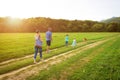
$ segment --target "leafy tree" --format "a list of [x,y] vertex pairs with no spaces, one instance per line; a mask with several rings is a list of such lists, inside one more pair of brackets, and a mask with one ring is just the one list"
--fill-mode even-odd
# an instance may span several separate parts
[[112,32],[116,32],[119,26],[118,27],[118,23],[112,22],[110,23],[109,23],[107,27],[107,31]]
[[104,27],[103,24],[97,23],[93,25],[92,30],[95,31],[99,31],[97,32],[104,31]]
[[[49,26],[50,27],[51,27],[54,32],[82,32],[80,31],[85,32],[93,31],[96,32],[105,31],[116,32],[120,32],[120,22],[118,21],[119,22],[104,23],[88,20],[83,21],[79,20],[73,20],[57,19],[53,19],[49,18],[39,17],[24,19],[20,20],[21,23],[17,23],[11,24],[9,22],[10,17],[1,18],[0,16],[0,32],[33,32],[37,29],[38,29],[42,32],[45,32]],[[119,19],[115,19],[118,20],[120,19],[120,18],[117,18]]]

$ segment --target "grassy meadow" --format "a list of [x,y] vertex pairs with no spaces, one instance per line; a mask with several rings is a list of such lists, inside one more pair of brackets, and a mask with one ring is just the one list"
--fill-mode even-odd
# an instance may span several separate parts
[[40,71],[37,75],[29,77],[27,80],[120,80],[120,37],[117,37],[113,39],[104,43],[105,44],[98,45],[98,46],[91,49],[85,51],[74,56],[59,64],[49,67],[49,69],[47,69]]
[[[22,57],[28,55],[33,54],[34,52],[34,41],[35,43],[34,36],[36,34],[32,33],[0,33],[0,55],[3,55],[1,56],[0,57],[0,62],[11,59],[16,58]],[[77,42],[81,42],[85,36],[88,40],[98,39],[107,37],[117,34],[115,33],[69,33],[68,32],[69,36],[69,40],[70,38],[69,44],[71,44],[73,39],[76,38]],[[53,33],[53,39],[51,48],[53,49],[59,47],[64,46],[65,42],[64,41],[65,36],[67,33],[58,33]],[[46,47],[45,34],[46,33],[41,33],[41,34],[43,41],[43,49],[44,51]]]
[[[43,41],[43,57],[45,60],[52,57],[69,51],[74,50],[80,47],[93,43],[107,39],[109,39],[113,38],[113,39],[108,41],[103,44],[97,46],[93,48],[89,49],[68,59],[61,63],[59,63],[56,65],[49,67],[49,69],[40,71],[40,73],[27,78],[29,80],[74,80],[96,80],[99,76],[103,76],[98,79],[99,80],[119,80],[120,73],[119,68],[120,70],[119,63],[120,49],[119,45],[120,41],[119,33],[53,33],[53,38],[51,48],[52,49],[50,53],[51,54],[46,54],[45,50],[46,48],[45,33],[41,33],[41,34]],[[23,68],[30,65],[34,65],[33,62],[33,57],[24,58],[22,58],[26,56],[33,55],[34,53],[34,41],[35,43],[34,37],[35,33],[0,33],[0,56],[0,63],[14,59],[16,60],[12,61],[2,64],[0,64],[0,75],[3,75],[10,72]],[[66,34],[70,35],[69,36],[69,45],[67,48],[65,45],[65,39],[64,39]],[[75,37],[77,41],[77,46],[74,48],[71,47],[72,41]],[[86,42],[82,40],[84,39],[82,38],[86,38],[88,39]],[[39,55],[37,58],[37,61],[39,61]],[[88,76],[89,78],[89,79],[87,78]],[[106,77],[108,78],[103,78]],[[6,80],[8,79],[3,79]]]

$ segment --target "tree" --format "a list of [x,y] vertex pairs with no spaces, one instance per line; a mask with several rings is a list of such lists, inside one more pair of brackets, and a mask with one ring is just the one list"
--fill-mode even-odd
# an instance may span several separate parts
[[89,26],[85,23],[84,22],[82,29],[82,31],[86,31],[85,32],[89,31]]
[[92,31],[96,31],[101,32],[99,31],[104,31],[104,27],[103,24],[97,23],[93,25],[92,30]]
[[118,31],[119,28],[118,23],[112,22],[110,23],[109,23],[107,27],[107,31],[111,32],[115,32]]

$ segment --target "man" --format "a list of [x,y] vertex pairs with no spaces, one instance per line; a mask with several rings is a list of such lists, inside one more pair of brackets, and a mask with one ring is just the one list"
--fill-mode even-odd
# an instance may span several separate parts
[[49,28],[48,27],[48,31],[46,33],[46,40],[47,48],[46,52],[49,53],[50,51],[49,52],[50,48],[52,39],[52,34],[51,30],[53,29]]
[[36,63],[36,57],[39,50],[40,56],[41,61],[42,59],[42,42],[41,37],[38,30],[36,31],[35,40],[35,48],[34,59],[34,63]]

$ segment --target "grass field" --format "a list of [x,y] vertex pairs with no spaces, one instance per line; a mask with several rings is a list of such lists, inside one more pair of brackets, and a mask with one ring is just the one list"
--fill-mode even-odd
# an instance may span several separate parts
[[[0,55],[3,55],[1,56],[0,57],[0,62],[11,59],[25,56],[31,54],[35,53],[34,52],[34,34],[32,33],[4,33],[2,34],[1,32],[0,37],[1,37],[0,40]],[[98,39],[103,38],[109,36],[115,35],[115,32],[114,34],[112,33],[68,33],[69,35],[70,40],[69,43],[70,45],[74,37],[75,39],[76,37],[77,42],[83,41],[81,40],[85,37],[89,40],[94,39]],[[64,38],[66,34],[67,33],[53,33],[53,39],[51,48],[53,48],[51,49],[59,47],[64,46]],[[43,41],[43,50],[45,50],[46,46],[45,38],[45,34],[43,33],[41,33],[44,43]]]
[[118,37],[113,40],[111,40],[107,42],[104,44],[98,46],[94,48],[87,50],[84,52],[80,54],[78,54],[59,64],[53,66],[48,69],[42,70],[38,75],[29,77],[27,80],[120,80],[120,37]]
[[[8,63],[1,65],[0,66],[0,74],[3,74],[11,71],[16,70],[23,67],[33,64],[33,57],[30,57],[30,58],[18,60],[13,61],[8,64]],[[56,55],[58,55],[65,52],[75,49],[81,46],[82,46],[95,42],[95,40],[93,41],[89,41],[86,43],[82,43],[78,45],[74,48],[70,47],[72,46],[64,47],[57,48],[57,50],[50,51],[52,52],[49,54],[45,54],[45,52],[42,54],[44,54],[43,58],[46,59],[52,57]],[[39,61],[39,57],[37,57],[37,61]],[[11,66],[12,66],[12,67],[11,68]]]
[[[108,72],[109,73],[109,69],[107,73],[106,69],[106,75],[108,78],[108,79],[115,80],[113,79],[119,80],[119,73],[120,75],[119,67],[118,61],[120,62],[118,58],[120,58],[119,56],[120,48],[119,46],[120,38],[116,36],[119,36],[119,33],[53,33],[53,39],[51,49],[55,49],[50,52],[50,54],[46,54],[45,51],[43,53],[43,57],[45,60],[57,55],[73,50],[74,50],[80,47],[93,43],[106,39],[112,38],[115,37],[115,38],[109,41],[104,44],[100,45],[96,47],[85,51],[80,54],[78,54],[61,63],[50,67],[49,70],[42,70],[37,76],[35,75],[31,77],[28,78],[28,80],[54,80],[78,80],[80,79],[85,80],[96,80],[96,77],[101,76],[103,76],[101,74],[104,73],[104,70],[99,73],[99,71],[101,68],[101,66],[99,70],[99,67],[97,65],[102,65],[106,67],[109,65],[110,66],[112,66],[114,69],[114,65],[118,65],[115,68],[115,72],[116,70],[118,71],[113,74],[115,75],[110,74],[111,75],[107,75]],[[10,72],[23,68],[30,65],[34,65],[33,62],[33,57],[23,58],[26,56],[32,55],[34,52],[34,33],[1,33],[0,36],[0,45],[1,43],[0,50],[0,62],[9,61],[11,62],[0,64],[0,75],[3,75]],[[66,47],[65,45],[64,38],[66,34],[69,34],[70,41],[69,42],[70,46],[72,44],[72,41],[75,37],[78,45],[74,48],[71,47],[71,46]],[[109,64],[109,60],[109,57],[107,53],[111,54],[111,56],[114,56],[113,52],[114,53],[118,53],[116,57],[115,55],[115,59],[111,59],[111,62],[117,60],[116,63],[117,64]],[[46,47],[45,37],[45,33],[41,33],[43,41],[43,49],[44,51]],[[85,42],[84,43],[83,39],[85,37],[89,40]],[[105,60],[108,60],[108,63],[106,62],[108,65],[106,65],[105,66],[104,61]],[[99,80],[107,80],[105,79],[101,77]],[[37,61],[39,61],[39,57],[37,57]],[[103,56],[104,59],[103,60],[100,60]],[[109,77],[108,76],[112,75],[114,77]],[[86,78],[86,76],[89,76],[89,79]],[[93,68],[91,67],[94,67],[92,71],[89,71]],[[97,64],[98,60],[99,60],[100,64],[99,63]],[[95,74],[94,74],[94,70],[97,73]],[[15,60],[11,61],[10,60],[14,59]],[[83,61],[86,60],[87,58],[87,61]],[[67,73],[68,71],[69,73],[69,74]],[[92,74],[94,75],[90,75],[91,74]],[[47,78],[46,76],[47,74]]]
[[83,67],[82,68],[82,69],[79,68],[76,70],[74,72],[69,78],[69,80],[76,80],[81,79],[88,80],[86,79],[93,80],[97,80],[95,79],[100,80],[120,80],[120,37],[115,40],[114,41],[110,41],[104,45],[102,45],[104,49],[100,50],[102,51],[98,53],[101,53],[96,56],[96,57]]

